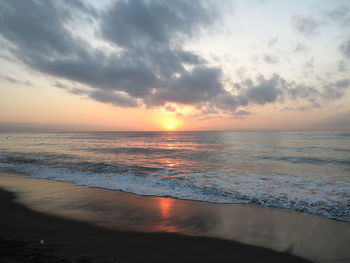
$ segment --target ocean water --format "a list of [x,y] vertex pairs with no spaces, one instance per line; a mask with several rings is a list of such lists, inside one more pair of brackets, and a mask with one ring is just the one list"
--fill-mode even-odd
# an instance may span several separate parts
[[165,196],[184,199],[221,203],[257,204],[265,206],[290,209],[324,216],[340,220],[350,221],[350,132],[274,132],[264,131],[262,132],[102,132],[80,133],[0,133],[0,168],[27,173],[32,177],[71,182],[80,185],[130,192],[143,195]]

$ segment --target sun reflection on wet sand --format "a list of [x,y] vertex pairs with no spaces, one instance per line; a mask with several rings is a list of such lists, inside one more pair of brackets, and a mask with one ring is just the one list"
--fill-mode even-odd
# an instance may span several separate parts
[[168,219],[170,215],[171,210],[174,200],[170,198],[159,198],[159,205],[160,213],[163,219]]
[[279,251],[289,251],[292,247],[294,254],[319,262],[341,262],[343,258],[348,258],[350,229],[348,223],[284,209],[278,209],[252,205],[215,204],[203,202],[188,201],[164,197],[142,196],[116,191],[78,186],[69,183],[26,177],[20,174],[0,172],[0,185],[3,189],[14,192],[17,197],[18,202],[38,211],[80,221],[86,221],[102,227],[125,231],[156,232],[176,232],[189,235],[215,237],[233,240],[252,245],[264,247]]
[[179,232],[179,230],[176,226],[171,223],[172,210],[173,202],[174,204],[174,199],[163,197],[162,198],[158,198],[159,202],[158,201],[159,209],[159,213],[162,219],[158,228],[158,231],[173,232]]

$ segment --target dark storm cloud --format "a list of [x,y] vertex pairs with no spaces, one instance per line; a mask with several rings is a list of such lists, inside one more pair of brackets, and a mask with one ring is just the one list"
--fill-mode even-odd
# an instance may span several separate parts
[[220,81],[221,71],[220,69],[212,68],[203,66],[199,67],[195,67],[192,71],[184,73],[181,77],[171,79],[163,84],[161,88],[157,89],[155,93],[154,92],[150,98],[151,104],[160,105],[167,101],[186,104],[195,104],[201,102],[210,101],[214,97],[223,92],[225,92]]
[[98,12],[91,6],[82,0],[61,0],[61,2],[71,9],[75,9],[75,11],[81,12],[91,16],[96,17],[98,16]]
[[62,22],[70,19],[70,13],[63,8],[63,5],[60,9],[54,1],[12,0],[14,1],[1,1],[0,6],[0,29],[1,35],[15,45],[13,52],[16,47],[20,55],[24,55],[23,59],[30,61],[32,56],[42,57],[50,54],[55,55],[68,55],[75,52],[76,44],[70,32],[66,30]]
[[189,1],[182,0],[170,1],[132,0],[134,1],[117,1],[104,13],[102,21],[102,33],[109,39],[118,45],[126,48],[142,46],[146,44],[153,45],[165,44],[170,46],[172,40],[195,35],[199,28],[211,24],[215,11],[214,6],[206,6],[204,1],[193,0]]
[[271,78],[267,80],[261,75],[258,80],[258,84],[252,87],[245,89],[242,95],[250,102],[262,105],[267,103],[271,103],[276,101],[278,96],[280,95],[285,87],[285,81],[282,79],[277,75],[275,75]]
[[241,115],[241,117],[248,114],[243,114],[245,111],[239,108],[256,105],[261,105],[289,101],[299,103],[299,106],[284,108],[291,110],[310,110],[313,108],[318,108],[326,103],[343,97],[350,87],[350,79],[344,79],[331,83],[323,83],[320,87],[308,86],[302,83],[296,83],[293,81],[288,81],[277,74],[275,74],[269,78],[265,78],[263,75],[259,75],[255,80],[248,78],[233,84],[236,89],[237,93],[234,95],[226,91],[222,92],[210,101],[210,108],[208,104],[202,111],[203,114],[210,114],[212,110],[220,109],[221,110],[230,113],[235,116]]
[[256,104],[262,105],[270,103],[289,101],[301,102],[305,105],[292,109],[297,110],[303,110],[315,108],[319,108],[327,102],[342,98],[350,87],[350,79],[344,79],[329,83],[323,83],[320,87],[308,86],[302,83],[296,83],[292,81],[288,81],[277,74],[275,74],[270,78],[266,79],[263,75],[259,75],[255,81],[251,79],[246,79],[238,83],[234,83],[235,86],[239,86],[238,92],[235,96],[227,94],[215,101],[215,105],[219,105],[221,109],[229,109],[234,110],[228,106],[233,105],[235,109]]
[[310,16],[310,17],[303,15],[296,15],[292,17],[292,23],[295,29],[300,33],[307,37],[309,37],[316,34],[318,31],[320,25],[319,24],[314,18]]
[[142,63],[143,67],[150,66],[155,73],[163,78],[171,78],[176,73],[187,74],[184,65],[199,65],[205,63],[204,59],[194,53],[184,50],[181,46],[182,42],[187,38],[195,36],[202,27],[208,26],[213,23],[216,8],[205,1],[185,1],[181,0],[173,1],[158,1],[137,0],[133,1],[115,1],[110,8],[102,14],[101,31],[104,37],[119,47],[122,47],[128,57],[133,59],[137,64]]
[[138,63],[137,59],[130,61],[130,58],[124,54],[118,55],[106,55],[101,52],[97,52],[93,54],[87,54],[81,57],[57,58],[53,60],[37,60],[33,61],[35,68],[47,73],[85,84],[91,87],[103,90],[110,90],[123,91],[136,98],[140,98],[146,96],[157,83],[157,78],[154,72],[141,61]]
[[124,94],[117,93],[110,91],[95,90],[90,92],[89,91],[89,96],[94,99],[98,101],[106,103],[110,103],[117,106],[126,107],[134,107],[138,106],[138,104],[136,100]]
[[238,92],[235,96],[228,92],[222,93],[210,102],[218,108],[237,115],[237,108],[244,107],[256,104],[261,105],[278,102],[283,100],[286,95],[288,91],[289,86],[291,85],[278,75],[276,74],[270,78],[266,79],[263,75],[259,75],[256,80],[248,78],[238,83],[234,83],[233,86],[239,87]]
[[[119,46],[123,51],[107,54],[100,50],[93,49],[88,43],[75,36],[68,29],[67,23],[77,15],[68,9],[66,5],[70,5],[75,8],[80,5],[84,5],[82,10],[89,10],[85,15],[91,14],[96,15],[89,6],[79,1],[72,2],[68,1],[61,2],[51,1],[16,0],[0,3],[0,27],[2,36],[14,45],[11,50],[18,58],[31,67],[45,73],[82,83],[98,91],[86,91],[86,95],[96,100],[115,104],[134,106],[139,105],[130,99],[139,98],[152,105],[161,105],[169,101],[187,104],[209,99],[223,90],[218,78],[221,70],[205,66],[205,60],[192,52],[184,50],[180,44],[185,38],[194,36],[201,27],[209,25],[213,16],[215,8],[204,1],[148,1],[144,0],[126,1],[117,1],[108,9],[99,15],[100,26],[103,38]],[[113,92],[123,92],[130,97],[125,97]],[[186,70],[185,65],[195,66],[192,70]],[[107,99],[107,94],[111,95],[111,100]]]

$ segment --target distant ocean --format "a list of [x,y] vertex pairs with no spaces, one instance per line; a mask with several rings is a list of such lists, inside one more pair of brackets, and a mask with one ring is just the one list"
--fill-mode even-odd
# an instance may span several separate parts
[[164,196],[185,199],[219,203],[257,204],[265,206],[291,209],[324,216],[341,220],[350,221],[350,132],[274,132],[264,131],[262,132],[102,132],[80,133],[0,133],[0,168],[27,173],[34,178],[42,178],[70,182],[80,185],[130,192],[142,195]]

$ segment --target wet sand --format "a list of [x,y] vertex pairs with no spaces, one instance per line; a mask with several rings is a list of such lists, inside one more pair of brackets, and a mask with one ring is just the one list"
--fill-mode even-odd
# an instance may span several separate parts
[[[1,234],[5,243],[18,242],[25,240],[24,251],[32,245],[42,249],[38,242],[42,239],[48,240],[44,246],[55,245],[42,253],[52,253],[68,260],[87,260],[99,262],[103,259],[112,262],[114,258],[122,262],[135,262],[147,259],[157,262],[194,261],[208,261],[223,262],[235,260],[239,262],[303,262],[300,258],[292,257],[287,254],[292,254],[318,262],[345,262],[350,259],[350,224],[321,217],[280,209],[275,209],[251,205],[239,205],[213,204],[202,202],[187,201],[161,197],[148,197],[114,191],[78,186],[68,183],[28,178],[18,174],[2,172],[0,176],[0,188],[16,194],[16,204],[11,201],[12,195],[6,192],[2,193],[1,200],[4,216],[1,217]],[[192,237],[177,234],[159,233],[154,232],[171,232],[191,235]],[[249,245],[244,245],[233,241],[238,241]],[[206,236],[206,238],[194,236]]]

